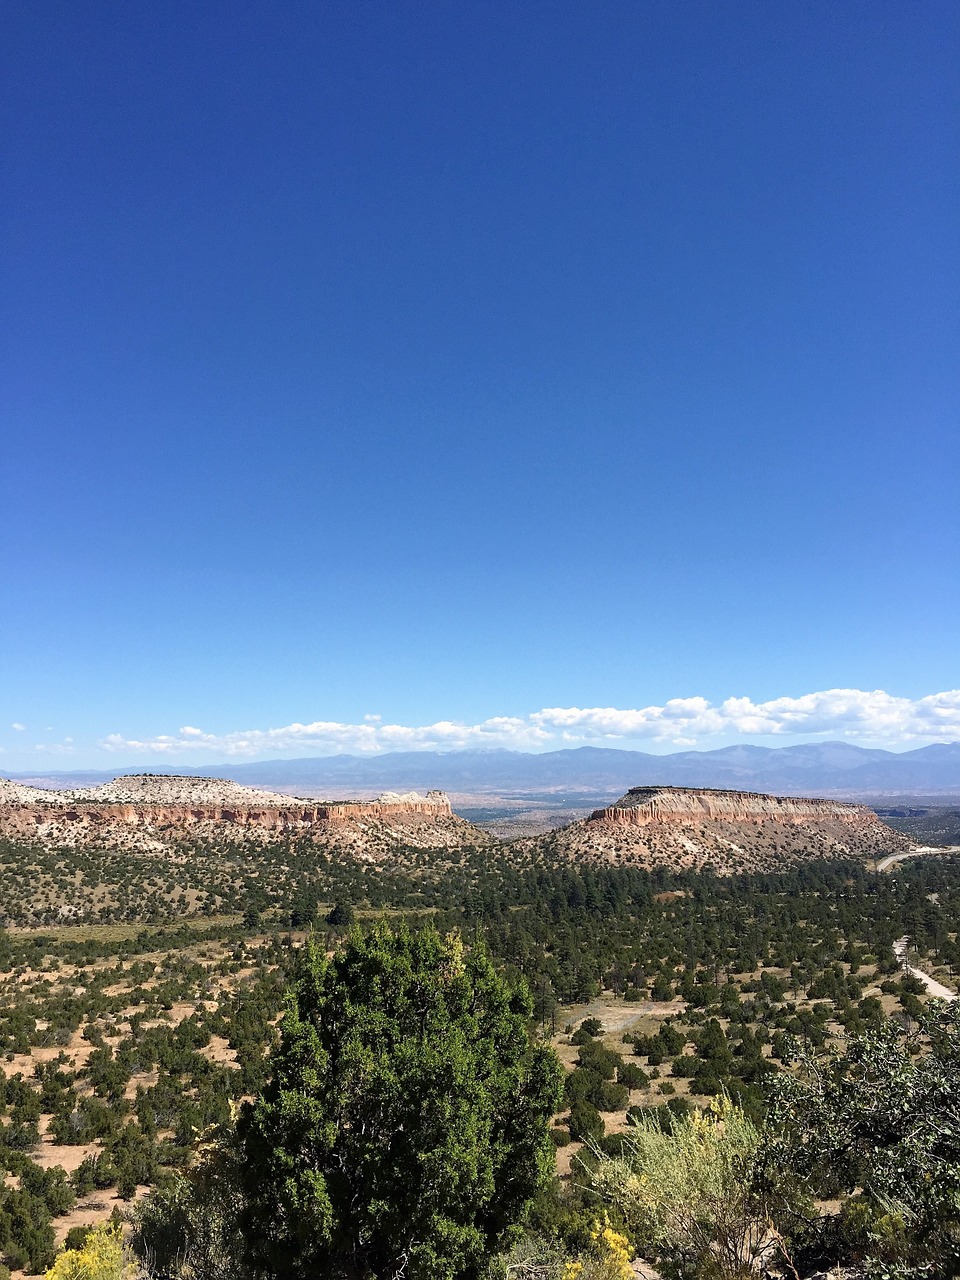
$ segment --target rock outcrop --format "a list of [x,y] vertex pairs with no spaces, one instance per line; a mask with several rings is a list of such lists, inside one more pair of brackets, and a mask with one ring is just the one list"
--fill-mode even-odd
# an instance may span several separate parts
[[590,817],[565,827],[547,838],[551,848],[578,860],[628,863],[641,866],[670,865],[682,870],[709,867],[721,873],[756,870],[772,870],[807,860],[844,857],[875,858],[907,848],[907,841],[864,806],[829,800],[786,797],[745,792],[673,787],[636,787],[612,805],[593,812]]
[[737,791],[663,787],[639,787],[631,789],[613,805],[593,812],[590,820],[640,827],[660,823],[686,824],[697,821],[730,821],[749,824],[759,824],[770,819],[793,825],[825,820],[857,825],[872,813],[863,806],[830,800],[788,797]]
[[294,835],[311,835],[352,845],[400,841],[424,848],[487,842],[491,839],[455,815],[445,793],[387,793],[373,801],[318,801],[260,791],[225,780],[164,775],[130,775],[96,788],[50,791],[4,782],[0,795],[0,834],[14,839],[62,844],[115,843],[157,849],[193,835],[269,839]]

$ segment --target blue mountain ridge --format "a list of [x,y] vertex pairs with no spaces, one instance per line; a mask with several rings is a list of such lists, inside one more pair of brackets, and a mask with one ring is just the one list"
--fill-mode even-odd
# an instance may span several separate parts
[[369,756],[339,755],[190,766],[161,763],[95,771],[8,775],[19,781],[55,787],[90,785],[126,773],[157,773],[228,778],[250,786],[321,789],[344,796],[351,790],[440,788],[452,792],[504,794],[531,792],[620,793],[634,785],[667,785],[723,788],[780,793],[825,792],[861,796],[881,793],[960,794],[960,742],[933,744],[904,752],[862,747],[838,741],[771,748],[742,744],[701,751],[690,750],[666,754],[588,746],[537,753],[499,749],[399,752]]

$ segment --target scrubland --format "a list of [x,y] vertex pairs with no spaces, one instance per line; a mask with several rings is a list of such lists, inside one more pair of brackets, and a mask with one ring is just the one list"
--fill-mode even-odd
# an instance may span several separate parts
[[601,1156],[616,1157],[632,1119],[645,1115],[681,1117],[727,1094],[757,1124],[764,1118],[770,1080],[791,1067],[797,1046],[830,1047],[892,1019],[906,1031],[914,1029],[927,1001],[921,983],[902,973],[892,947],[907,934],[914,962],[955,990],[959,972],[960,858],[918,859],[880,876],[858,862],[816,862],[778,874],[729,876],[624,867],[578,867],[543,850],[535,857],[508,847],[445,850],[396,848],[388,860],[364,864],[336,847],[303,840],[265,846],[225,840],[180,844],[170,858],[115,849],[52,849],[5,844],[0,850],[0,1000],[0,1155],[7,1171],[0,1209],[0,1248],[13,1271],[41,1272],[70,1231],[113,1216],[193,1162],[211,1134],[264,1086],[296,952],[309,931],[331,949],[353,920],[362,927],[380,918],[425,921],[483,938],[500,970],[530,984],[534,1034],[555,1046],[566,1072],[563,1104],[553,1120],[560,1202]]

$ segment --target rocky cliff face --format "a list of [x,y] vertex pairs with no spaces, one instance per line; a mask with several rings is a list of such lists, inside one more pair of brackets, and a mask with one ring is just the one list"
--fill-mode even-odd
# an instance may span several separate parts
[[204,823],[217,823],[274,831],[293,831],[311,828],[323,823],[348,823],[360,821],[385,821],[419,815],[434,817],[452,817],[452,809],[444,796],[442,800],[395,803],[367,803],[303,804],[272,807],[258,806],[116,804],[70,804],[59,806],[16,804],[0,807],[0,829],[25,833],[53,819],[60,824],[89,829],[114,826],[139,827],[189,827]]
[[0,795],[0,833],[10,838],[69,844],[118,842],[133,847],[160,848],[192,834],[268,839],[287,835],[306,834],[350,844],[396,840],[426,847],[472,842],[485,843],[490,839],[453,814],[449,800],[443,792],[387,794],[372,802],[318,802],[250,789],[216,779],[174,778],[167,776],[136,775],[93,789],[53,792],[22,788]]
[[835,801],[788,797],[736,791],[677,788],[636,787],[630,790],[614,805],[594,812],[589,821],[604,821],[626,826],[642,827],[660,823],[684,825],[694,822],[729,821],[748,824],[758,824],[771,819],[793,825],[825,820],[854,824],[867,820],[878,821],[870,810],[862,806]]
[[847,857],[872,858],[907,848],[907,841],[864,806],[828,800],[798,798],[734,791],[665,787],[633,787],[613,805],[595,811],[589,818],[570,825],[548,838],[556,850],[576,859],[629,863],[642,866],[671,865],[680,869],[709,867],[723,873],[751,870],[771,870],[811,859]]

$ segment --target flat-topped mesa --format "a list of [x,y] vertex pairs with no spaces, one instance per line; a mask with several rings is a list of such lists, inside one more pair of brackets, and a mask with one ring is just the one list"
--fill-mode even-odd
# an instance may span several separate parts
[[384,818],[408,815],[421,815],[429,817],[453,817],[451,805],[446,793],[438,790],[430,790],[423,796],[415,792],[402,793],[388,792],[383,793],[373,801],[355,801],[323,802],[317,806],[317,811],[323,815],[318,820],[334,822]]
[[633,787],[613,805],[593,812],[588,821],[601,821],[636,827],[665,823],[687,824],[694,822],[725,820],[741,823],[759,823],[771,819],[785,823],[806,824],[813,820],[828,818],[836,821],[853,823],[878,821],[873,812],[864,806],[832,800],[782,796],[729,790],[653,786]]
[[869,807],[832,800],[780,796],[738,791],[644,785],[630,790],[614,804],[594,811],[592,815],[544,837],[551,851],[576,860],[622,863],[648,867],[667,866],[677,870],[710,868],[719,874],[776,869],[810,860],[845,858],[875,858],[907,848],[906,838],[885,825]]
[[439,790],[425,794],[386,792],[373,801],[321,801],[247,788],[229,780],[144,774],[118,778],[99,787],[52,791],[7,785],[0,788],[0,832],[11,837],[70,842],[105,841],[115,834],[140,832],[163,842],[189,831],[239,830],[252,836],[261,833],[267,836],[299,833],[333,837],[340,833],[391,835],[416,843],[462,842],[474,829],[453,814],[448,796]]

